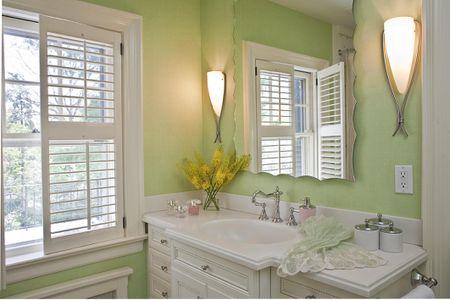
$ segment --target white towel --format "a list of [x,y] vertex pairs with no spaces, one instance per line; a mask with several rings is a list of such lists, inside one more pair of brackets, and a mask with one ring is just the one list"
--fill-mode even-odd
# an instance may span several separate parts
[[432,289],[424,285],[419,285],[401,298],[412,299],[429,299],[436,298]]

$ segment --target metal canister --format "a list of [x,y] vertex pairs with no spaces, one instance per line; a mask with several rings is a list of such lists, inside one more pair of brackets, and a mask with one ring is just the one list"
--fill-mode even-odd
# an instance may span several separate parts
[[380,230],[380,249],[383,251],[388,252],[392,252],[396,253],[403,252],[403,234],[401,229],[397,228],[395,228],[393,222],[391,222],[388,227],[381,229]]
[[359,224],[354,227],[354,240],[356,244],[370,251],[378,250],[379,246],[379,226],[369,224],[369,220],[366,219],[364,224]]

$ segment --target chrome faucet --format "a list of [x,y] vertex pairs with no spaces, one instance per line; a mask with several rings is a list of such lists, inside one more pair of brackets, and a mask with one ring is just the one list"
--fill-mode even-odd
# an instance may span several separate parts
[[[255,191],[252,196],[252,203],[253,203],[257,206],[263,206],[263,211],[261,214],[262,216],[263,212],[265,215],[265,208],[266,204],[265,203],[261,203],[256,201],[256,197],[257,195],[261,195],[267,198],[274,198],[275,200],[275,209],[274,214],[272,217],[272,222],[276,223],[280,223],[284,221],[282,219],[280,216],[280,205],[281,195],[284,193],[280,191],[278,186],[277,185],[275,192],[274,192],[267,194],[263,192],[260,190]],[[260,218],[261,220],[261,215]]]

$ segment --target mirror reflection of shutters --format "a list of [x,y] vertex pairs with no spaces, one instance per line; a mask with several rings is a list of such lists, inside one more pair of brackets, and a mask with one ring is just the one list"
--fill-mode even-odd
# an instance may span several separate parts
[[345,140],[344,129],[345,115],[345,88],[344,65],[342,62],[317,72],[318,86],[318,155],[319,179],[336,178],[345,178],[345,158],[344,154]]
[[293,119],[293,92],[294,68],[292,66],[256,60],[257,70],[257,94],[258,146],[258,167],[259,171],[270,173],[274,175],[285,174],[293,175],[295,162],[294,151],[294,143],[295,129]]

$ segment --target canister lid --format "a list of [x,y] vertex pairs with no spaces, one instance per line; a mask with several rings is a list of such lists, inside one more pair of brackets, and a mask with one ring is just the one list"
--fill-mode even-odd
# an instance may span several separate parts
[[381,227],[385,227],[390,226],[388,225],[392,222],[390,219],[384,218],[383,217],[381,213],[378,213],[376,218],[373,218],[369,219],[369,224],[374,225],[380,226]]
[[393,222],[391,222],[388,227],[386,227],[380,230],[382,233],[393,234],[398,234],[402,233],[402,230],[398,228],[395,228]]
[[367,219],[365,219],[365,223],[363,224],[355,225],[355,229],[363,231],[375,231],[379,230],[378,226],[369,224],[369,220]]
[[304,202],[304,204],[300,205],[301,210],[302,209],[306,209],[315,208],[315,206],[311,204],[311,201],[309,197],[305,197]]

